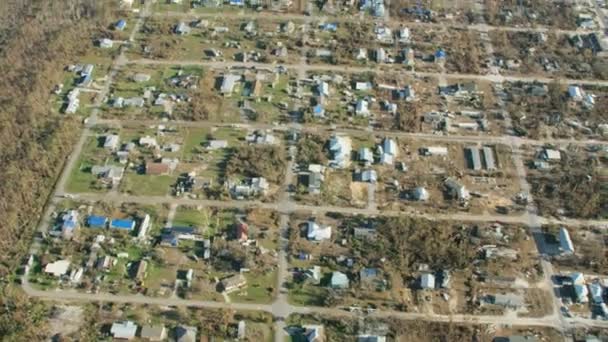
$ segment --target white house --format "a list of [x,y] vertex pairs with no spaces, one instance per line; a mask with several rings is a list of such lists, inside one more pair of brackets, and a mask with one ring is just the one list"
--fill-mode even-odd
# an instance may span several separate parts
[[115,339],[131,340],[131,339],[135,338],[138,327],[136,324],[131,321],[125,321],[123,322],[116,322],[112,324],[110,332]]
[[331,226],[321,226],[313,221],[309,221],[306,223],[307,227],[307,237],[309,240],[318,241],[329,240],[331,237],[331,233],[332,229]]
[[333,136],[329,142],[329,150],[331,155],[330,166],[334,168],[343,168],[347,167],[350,163],[351,159],[352,143],[350,138],[345,136]]
[[70,261],[68,260],[59,260],[54,262],[46,264],[44,272],[52,275],[56,277],[60,277],[66,274],[68,270],[70,265]]
[[104,148],[111,150],[117,150],[119,146],[119,136],[115,134],[112,134],[105,137],[104,146]]
[[446,156],[448,155],[448,151],[447,147],[435,146],[431,146],[429,147],[425,147],[421,148],[421,154],[425,156]]
[[355,113],[357,116],[361,116],[365,117],[369,116],[370,113],[369,108],[369,103],[367,100],[363,99],[359,99],[356,103],[355,108]]
[[429,273],[426,273],[421,276],[420,281],[420,285],[422,289],[434,289],[435,287],[435,279],[434,275]]

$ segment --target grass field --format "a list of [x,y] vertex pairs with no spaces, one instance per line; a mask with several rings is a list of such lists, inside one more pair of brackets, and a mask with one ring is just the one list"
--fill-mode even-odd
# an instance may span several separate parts
[[144,175],[132,173],[126,173],[120,185],[120,190],[137,196],[162,196],[168,194],[172,185],[175,184],[177,177],[168,175]]

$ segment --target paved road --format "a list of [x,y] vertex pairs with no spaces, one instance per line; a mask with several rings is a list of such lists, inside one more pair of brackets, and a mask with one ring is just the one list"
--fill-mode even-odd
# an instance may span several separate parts
[[[491,74],[474,74],[448,73],[444,74],[436,72],[409,71],[402,69],[395,70],[395,66],[387,65],[380,65],[373,67],[366,67],[320,64],[308,64],[304,66],[297,64],[280,64],[288,69],[311,72],[312,71],[331,71],[341,73],[395,73],[414,76],[439,78],[444,76],[448,78],[463,80],[477,80],[493,82],[527,82],[552,83],[557,79],[544,76],[522,76]],[[129,64],[146,65],[168,65],[191,66],[198,66],[218,69],[241,68],[253,68],[274,70],[277,66],[276,64],[248,62],[194,60],[165,60],[137,59],[128,61]],[[566,79],[560,78],[559,81],[564,83],[599,86],[608,86],[608,81],[596,80],[572,79]]]
[[[433,23],[425,22],[410,21],[398,18],[394,19],[388,18],[382,18],[378,19],[367,16],[359,16],[353,15],[347,16],[332,17],[330,21],[339,23],[356,22],[384,22],[393,25],[401,25],[409,27],[420,27],[432,29],[466,30],[483,31],[531,32],[549,32],[559,34],[565,34],[569,35],[574,34],[588,33],[591,31],[585,30],[567,30],[541,26],[531,27],[493,26],[482,24],[467,25],[448,22]],[[261,13],[251,12],[238,12],[206,13],[184,12],[167,11],[154,13],[155,17],[175,18],[208,19],[215,19],[220,20],[224,18],[234,18],[246,20],[252,20],[259,19],[281,21],[308,21],[310,20],[321,21],[321,18],[292,13],[283,13],[266,11]],[[388,9],[386,12],[388,17]]]
[[126,120],[100,119],[96,121],[100,125],[105,125],[113,127],[127,127],[144,126],[148,127],[162,125],[166,125],[201,128],[202,127],[228,127],[251,130],[265,130],[270,129],[284,132],[295,129],[305,132],[311,132],[340,133],[355,136],[366,136],[370,134],[384,137],[405,138],[420,140],[427,140],[445,142],[472,143],[500,144],[509,145],[514,143],[520,145],[542,146],[547,144],[556,145],[608,145],[608,141],[604,141],[592,139],[581,140],[544,138],[539,140],[520,137],[508,136],[474,135],[449,135],[426,133],[415,133],[395,131],[381,130],[376,129],[371,133],[360,128],[344,126],[337,126],[333,128],[326,125],[308,124],[303,128],[301,124],[292,123],[276,125],[253,122],[251,123],[235,123],[200,121],[177,121],[155,120]]
[[[499,222],[517,224],[525,224],[529,222],[529,213],[517,216],[496,215],[490,214],[451,213],[441,214],[435,213],[429,214],[410,209],[398,210],[381,210],[373,208],[361,208],[330,206],[318,206],[295,203],[271,203],[258,201],[236,200],[227,201],[183,198],[177,198],[166,196],[135,196],[119,193],[110,193],[104,194],[92,193],[69,194],[76,199],[83,201],[95,202],[99,201],[119,204],[124,203],[137,203],[149,205],[168,204],[188,205],[193,206],[200,205],[209,207],[245,209],[250,208],[260,208],[274,210],[281,212],[294,212],[301,211],[322,214],[332,212],[353,215],[365,215],[374,216],[378,215],[393,216],[412,215],[436,221],[448,221],[452,220],[470,222]],[[581,226],[608,227],[608,220],[588,220],[566,219],[562,220],[551,218],[536,217],[541,224],[554,223],[569,226]]]

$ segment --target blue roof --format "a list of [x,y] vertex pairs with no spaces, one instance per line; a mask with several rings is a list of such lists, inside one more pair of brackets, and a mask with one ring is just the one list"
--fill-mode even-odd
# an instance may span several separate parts
[[244,4],[244,0],[230,0],[230,4],[233,5],[242,5]]
[[442,49],[438,49],[435,54],[435,57],[438,58],[445,58],[446,56],[446,52]]
[[319,114],[323,112],[324,110],[322,105],[318,104],[319,105],[315,105],[313,109],[314,113]]
[[127,23],[126,22],[124,19],[120,19],[116,24],[115,26],[116,28],[121,30],[125,28]]
[[134,228],[134,221],[130,219],[113,219],[110,224],[110,228],[123,229],[130,230]]
[[91,227],[101,227],[105,226],[106,222],[107,222],[107,218],[103,216],[98,216],[92,215],[87,218],[87,225]]

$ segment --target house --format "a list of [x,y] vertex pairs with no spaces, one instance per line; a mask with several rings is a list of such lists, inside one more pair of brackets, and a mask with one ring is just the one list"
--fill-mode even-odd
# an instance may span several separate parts
[[99,270],[106,270],[113,266],[114,260],[111,256],[106,255],[98,258],[95,267]]
[[245,223],[241,222],[236,225],[236,239],[241,242],[246,242],[248,239],[249,226]]
[[375,335],[365,334],[361,334],[363,335],[358,335],[357,340],[357,342],[386,342],[386,337],[384,336]]
[[131,277],[137,281],[142,283],[146,275],[147,265],[147,261],[145,260],[139,260],[132,265],[131,270]]
[[309,171],[304,173],[300,174],[299,179],[301,184],[307,188],[308,193],[313,194],[320,194],[322,184],[324,180],[324,175],[320,172]]
[[145,147],[150,148],[154,148],[158,147],[158,144],[155,138],[153,137],[147,136],[143,136],[145,137],[140,137],[139,142],[138,140],[139,145]]
[[125,29],[127,25],[126,21],[123,19],[121,19],[115,23],[114,28],[117,30],[121,31]]
[[420,278],[420,288],[423,289],[434,289],[435,287],[435,277],[433,274],[429,273],[424,273]]
[[559,161],[561,158],[561,153],[559,150],[549,149],[545,148],[541,153],[540,158],[546,161]]
[[355,238],[364,239],[375,239],[377,234],[376,228],[372,227],[355,227],[353,233]]
[[230,74],[226,74],[228,75],[224,75],[222,81],[220,89],[220,93],[224,96],[230,96],[233,92],[236,85],[241,79],[241,75]]
[[572,287],[574,288],[575,301],[578,303],[588,303],[589,301],[588,297],[589,293],[588,289],[585,285],[581,284],[576,284]]
[[318,118],[324,118],[325,116],[325,110],[322,104],[315,104],[317,105],[313,106],[312,111],[313,117]]
[[494,294],[486,296],[486,302],[490,304],[501,306],[506,308],[517,309],[524,305],[524,298],[520,295],[513,293],[506,294]]
[[493,171],[497,169],[497,168],[494,156],[494,151],[491,147],[487,146],[482,147],[482,153],[484,165],[485,165],[485,169],[489,171]]
[[318,82],[315,88],[316,94],[319,96],[329,96],[329,85],[328,83],[324,81],[319,81],[321,82]]
[[130,340],[135,338],[138,327],[134,322],[130,321],[125,321],[121,322],[116,322],[112,324],[110,331],[114,339]]
[[245,286],[247,282],[245,277],[241,274],[239,273],[224,279],[220,282],[221,287],[223,290],[223,292],[229,293],[239,289]]
[[331,226],[322,226],[313,221],[308,221],[306,224],[306,235],[308,240],[318,241],[329,240],[331,237],[332,230]]
[[355,114],[358,116],[366,117],[370,115],[369,107],[369,103],[367,100],[363,99],[359,99],[356,103],[355,108]]
[[290,329],[293,333],[292,339],[296,341],[316,342],[320,342],[324,341],[324,329],[322,325],[303,325],[301,329]]
[[269,183],[265,178],[261,177],[255,177],[250,179],[243,183],[235,184],[229,189],[233,197],[237,198],[254,197],[252,196],[266,195],[269,189]]
[[416,201],[427,201],[429,198],[429,194],[427,190],[423,187],[415,187],[411,192],[411,198]]
[[383,48],[378,48],[373,51],[373,54],[377,63],[382,63],[389,62],[389,59],[388,59],[386,50]]
[[144,325],[141,330],[140,335],[141,338],[148,341],[152,341],[156,342],[165,340],[167,337],[167,328],[163,325]]
[[88,227],[95,228],[106,228],[107,218],[102,216],[90,215],[92,216],[88,216],[87,221],[86,223]]
[[111,150],[114,151],[118,149],[120,141],[119,140],[119,136],[115,134],[112,134],[105,137],[103,148]]
[[195,227],[172,227],[167,230],[161,234],[161,239],[160,243],[162,246],[175,247],[179,245],[179,240],[203,241],[205,245],[205,252],[210,248],[210,242],[207,240],[203,240],[199,233],[198,234],[199,229]]
[[388,138],[385,138],[382,143],[379,147],[380,159],[380,163],[386,165],[393,165],[394,159],[398,154],[398,150],[396,142],[392,139]]
[[135,221],[130,219],[112,219],[109,226],[112,229],[117,229],[130,231],[134,229],[135,227]]
[[568,86],[568,97],[572,100],[576,102],[579,102],[583,100],[584,93],[583,89],[579,86],[570,85],[572,86]]
[[585,283],[584,275],[582,273],[578,272],[574,272],[569,275],[572,284],[577,285],[584,285]]
[[380,273],[378,269],[374,268],[363,268],[359,273],[360,282],[362,286],[372,287],[376,287],[378,282],[380,279]]
[[470,147],[466,147],[465,150],[465,154],[467,158],[469,168],[476,171],[481,170],[482,167],[481,162],[480,148],[473,146]]
[[572,254],[574,253],[574,249],[573,244],[568,231],[565,227],[561,227],[560,229],[559,236],[560,249],[563,255],[564,254]]
[[376,183],[378,179],[376,170],[370,169],[368,170],[356,171],[355,174],[355,180],[360,182],[375,183]]
[[61,228],[61,232],[64,239],[69,239],[73,236],[73,232],[79,227],[79,221],[78,223],[79,214],[77,210],[70,210],[65,212],[61,219],[62,221]]
[[374,32],[378,41],[385,44],[393,44],[393,34],[391,28],[384,26],[379,25],[375,27]]
[[399,43],[406,44],[410,42],[411,37],[409,28],[405,27],[403,27],[399,29],[398,33]]
[[349,280],[347,275],[343,273],[338,271],[334,271],[331,276],[330,283],[330,287],[333,289],[347,289],[349,286]]
[[371,150],[372,149],[370,149],[366,147],[363,147],[359,149],[358,154],[358,160],[367,164],[372,164],[374,160],[373,154]]
[[145,103],[145,99],[141,97],[130,97],[132,98],[127,98],[122,101],[122,105],[126,107],[134,107],[139,108],[143,107]]
[[132,76],[132,80],[137,83],[142,83],[150,81],[151,77],[149,74],[141,73],[137,73]]
[[113,42],[111,39],[103,38],[98,41],[98,46],[101,48],[107,49],[108,48],[112,48],[113,46]]
[[98,178],[102,179],[104,181],[109,183],[113,186],[119,184],[123,176],[124,172],[124,168],[119,166],[93,166],[91,169],[91,173]]
[[320,283],[321,279],[321,267],[316,265],[309,269],[308,269],[304,272],[304,276],[305,276],[310,279],[313,284],[317,285]]
[[420,154],[424,156],[446,156],[448,155],[448,151],[447,147],[435,146],[432,146],[428,147],[424,147],[420,149]]
[[505,337],[497,337],[492,341],[495,342],[539,342],[538,338],[537,338],[533,336],[515,335],[511,335],[513,336]]
[[179,22],[175,27],[173,32],[179,35],[185,35],[189,33],[190,33],[190,27],[186,24],[183,22]]
[[197,327],[181,325],[175,328],[175,338],[176,342],[195,342],[197,341],[198,329]]
[[80,92],[78,88],[76,88],[72,90],[67,94],[68,101],[67,105],[64,111],[67,114],[75,114],[79,107],[79,99],[78,97]]
[[320,24],[319,25],[319,29],[324,30],[322,31],[336,32],[338,27],[338,24],[336,23],[322,23]]
[[246,321],[242,320],[240,320],[237,325],[237,339],[240,340],[244,340],[246,337]]
[[330,167],[337,168],[346,168],[350,164],[352,147],[350,138],[345,136],[340,136],[334,135],[329,142],[329,149],[331,157],[330,163]]
[[372,89],[373,87],[372,83],[370,82],[354,82],[353,86],[354,90],[361,91],[367,91]]
[[408,67],[413,67],[415,64],[415,58],[414,51],[413,49],[408,47],[401,50],[400,54],[401,62],[404,65]]
[[60,277],[66,274],[67,274],[68,270],[70,266],[70,261],[68,260],[59,260],[54,262],[46,264],[44,271],[46,273],[52,275],[56,277]]
[[458,200],[462,202],[466,202],[470,199],[470,195],[469,191],[465,188],[466,187],[453,178],[447,178],[444,183],[448,193],[451,197]]
[[593,303],[597,305],[604,303],[603,296],[603,289],[602,285],[598,282],[591,282],[593,283],[588,284],[588,289],[592,299]]
[[170,167],[168,164],[157,162],[147,162],[145,165],[145,173],[148,175],[167,175],[171,172]]
[[224,140],[210,140],[207,142],[206,149],[211,150],[215,150],[225,148],[229,147],[228,146],[228,141]]
[[368,58],[368,54],[367,49],[363,48],[358,48],[356,53],[355,54],[355,59],[360,61],[369,59]]
[[413,101],[416,99],[415,92],[414,88],[412,86],[408,85],[409,86],[406,86],[402,89],[397,89],[393,90],[393,99],[396,100],[404,101],[409,102]]

